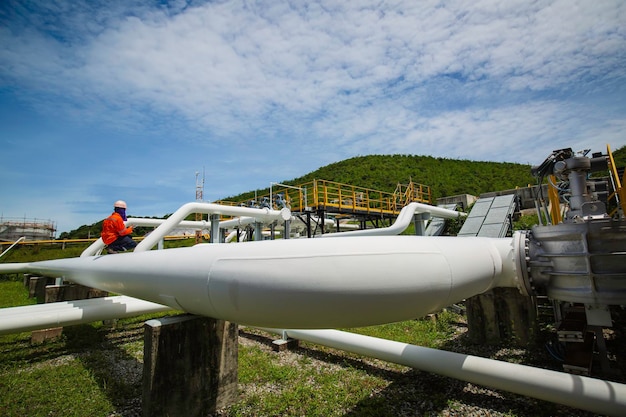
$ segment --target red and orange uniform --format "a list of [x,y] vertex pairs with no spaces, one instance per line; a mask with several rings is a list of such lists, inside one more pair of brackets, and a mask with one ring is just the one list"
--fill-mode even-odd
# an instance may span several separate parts
[[133,232],[133,227],[125,227],[124,221],[119,213],[115,212],[108,217],[104,220],[101,235],[103,241],[105,245],[109,245],[122,236],[129,235]]

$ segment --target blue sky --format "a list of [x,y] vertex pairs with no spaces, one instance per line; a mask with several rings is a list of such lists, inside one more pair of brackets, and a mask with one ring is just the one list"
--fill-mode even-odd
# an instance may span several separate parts
[[579,1],[340,1],[160,1],[2,0],[0,10],[0,215],[54,220],[60,233],[107,216],[115,199],[127,200],[130,215],[162,216],[195,199],[196,172],[205,170],[204,199],[210,201],[298,177],[322,166],[361,154],[404,154],[537,164],[556,148],[604,150],[609,143],[614,150],[626,144],[626,4],[623,0]]

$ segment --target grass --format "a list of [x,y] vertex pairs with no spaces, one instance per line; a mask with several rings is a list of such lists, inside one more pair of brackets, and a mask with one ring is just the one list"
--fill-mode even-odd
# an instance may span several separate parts
[[[338,416],[348,415],[369,416],[392,415],[388,397],[376,394],[389,390],[398,378],[408,380],[412,372],[409,368],[372,359],[365,359],[358,355],[308,343],[300,342],[299,353],[289,352],[275,353],[266,344],[272,338],[255,329],[244,329],[240,339],[262,340],[260,344],[240,343],[239,360],[239,384],[243,394],[237,403],[229,407],[225,416],[275,415]],[[456,331],[453,325],[460,317],[450,312],[443,312],[434,319],[413,320],[385,325],[346,330],[356,333],[430,347],[438,347]],[[395,399],[399,404],[406,400],[399,391]],[[440,407],[445,407],[447,398],[442,396],[438,401]]]
[[9,280],[5,281],[0,281],[0,308],[25,305],[36,304],[36,300],[34,299],[28,298],[28,293],[25,289],[22,281],[14,280]]
[[77,359],[70,359],[58,365],[51,364],[46,366],[24,368],[17,372],[4,372],[0,381],[0,415],[7,416],[72,416],[76,417],[106,415],[113,410],[113,405],[106,395],[100,390],[94,375]]
[[435,348],[438,347],[450,337],[454,331],[452,324],[458,320],[460,316],[448,311],[444,311],[434,316],[430,316],[421,320],[415,320],[368,327],[349,329],[347,330],[356,333],[406,343]]
[[369,373],[349,360],[334,363],[330,355],[315,358],[307,355],[279,354],[263,349],[257,345],[250,346],[242,345],[239,352],[239,383],[242,389],[250,393],[228,409],[228,416],[263,415],[290,415],[329,416],[342,415],[346,408],[352,407],[378,390],[382,389],[388,384],[385,380]]
[[[141,374],[143,350],[143,324],[146,320],[167,314],[160,313],[119,320],[113,328],[98,323],[66,327],[60,339],[48,341],[41,344],[31,344],[30,332],[0,336],[0,416],[31,416],[35,417],[64,416],[88,417],[108,416],[136,401],[141,395],[141,379],[133,375]],[[21,281],[0,281],[0,304],[4,307],[11,305],[22,305],[31,303]],[[132,368],[137,372],[131,373]]]

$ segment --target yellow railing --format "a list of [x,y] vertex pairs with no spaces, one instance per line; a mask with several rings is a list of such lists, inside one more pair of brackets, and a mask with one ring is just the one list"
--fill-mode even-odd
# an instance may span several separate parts
[[412,202],[417,202],[430,204],[432,201],[432,197],[430,187],[410,181],[409,184],[398,184],[395,192],[397,203],[401,208]]
[[394,193],[387,193],[375,190],[322,180],[314,180],[312,184],[313,188],[313,205],[318,208],[327,210],[332,209],[342,211],[370,213],[374,212],[379,213],[394,213],[396,210]]
[[554,175],[550,175],[550,180],[548,186],[548,195],[550,203],[550,209],[551,223],[554,225],[558,224],[562,222],[562,217],[560,203],[560,198],[556,187],[557,181],[556,177]]
[[257,196],[257,205],[264,201],[269,202],[274,209],[280,209],[278,202],[281,198],[293,212],[303,212],[308,209],[315,210],[335,211],[344,213],[367,214],[396,214],[406,205],[412,202],[431,203],[430,187],[424,185],[411,182],[407,185],[398,185],[396,191],[392,193],[330,181],[317,179],[297,186],[277,186],[272,188],[271,194]]
[[[610,146],[607,143],[607,152],[609,160],[609,168],[611,176],[613,179],[613,185],[614,191],[609,196],[609,200],[615,198],[617,203],[621,206],[622,212],[626,217],[626,189],[622,187],[626,184],[626,170],[624,173],[623,178],[620,179],[615,164],[611,150]],[[613,216],[617,210],[617,208],[611,212],[609,216]]]

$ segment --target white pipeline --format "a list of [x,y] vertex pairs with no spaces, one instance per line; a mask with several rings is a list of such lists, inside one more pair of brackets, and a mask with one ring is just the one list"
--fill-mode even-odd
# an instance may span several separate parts
[[102,320],[130,317],[138,315],[171,310],[171,308],[146,301],[125,296],[110,297],[61,302],[18,307],[4,308],[0,310],[0,335],[5,334],[86,323]]
[[[165,219],[139,218],[129,218],[125,223],[126,226],[155,227],[158,227],[166,221]],[[179,229],[192,229],[201,230],[210,228],[210,222],[202,220],[204,221],[182,221],[174,228]],[[105,245],[100,237],[81,253],[81,257],[92,256],[100,253],[104,249]]]
[[[239,218],[220,222],[220,228],[226,228],[250,224],[256,222],[273,222],[279,220],[287,221],[291,219],[291,211],[285,208],[279,211],[266,208],[253,208],[233,206],[228,206],[202,202],[191,202],[182,206],[167,219],[128,218],[125,224],[129,226],[152,226],[157,228],[142,241],[137,246],[134,251],[139,252],[152,249],[162,239],[174,229],[183,227],[188,228],[206,229],[211,226],[211,221],[189,221],[183,220],[192,213],[219,214],[231,216],[243,216]],[[81,257],[93,256],[99,253],[105,246],[101,238],[100,238],[82,252]]]
[[622,416],[626,410],[626,385],[618,383],[489,359],[428,348],[351,333],[332,330],[289,330],[263,329],[288,337],[359,354],[466,381],[473,383],[598,413],[618,416]]
[[0,258],[10,251],[10,250],[22,241],[25,240],[25,236],[23,236],[18,239],[10,246],[0,254]]
[[102,256],[35,262],[20,270],[52,277],[62,277],[68,281],[165,305],[192,313],[254,326],[296,328],[328,328],[364,326],[405,320],[422,316],[497,286],[516,287],[517,283],[515,275],[511,239],[403,236],[281,240],[232,244],[201,244],[193,247]]
[[385,228],[378,228],[320,235],[316,237],[329,238],[359,236],[386,236],[397,235],[403,232],[410,225],[414,218],[415,214],[423,213],[427,213],[433,216],[448,219],[454,219],[468,215],[465,213],[456,211],[421,203],[413,202],[404,207],[400,212],[394,223],[390,226]]
[[266,208],[253,208],[234,206],[227,206],[210,203],[198,202],[191,202],[182,206],[154,231],[138,244],[134,251],[137,252],[147,251],[151,249],[165,236],[190,214],[195,213],[216,214],[234,216],[247,216],[255,218],[258,222],[271,222],[279,220],[285,221],[291,219],[291,213],[289,209],[283,209],[279,211]]

